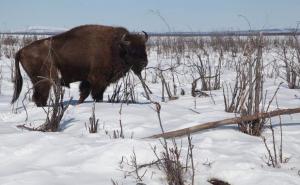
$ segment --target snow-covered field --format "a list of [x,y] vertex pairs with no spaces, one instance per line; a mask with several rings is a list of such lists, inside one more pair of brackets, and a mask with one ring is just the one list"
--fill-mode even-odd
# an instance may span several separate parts
[[[141,84],[137,81],[138,104],[123,104],[121,115],[119,112],[121,103],[110,103],[106,101],[95,104],[95,112],[100,124],[98,133],[90,134],[86,128],[85,123],[88,123],[93,104],[90,96],[84,104],[76,105],[78,98],[78,83],[72,84],[70,89],[66,91],[66,102],[71,95],[75,99],[66,112],[61,123],[61,131],[54,133],[35,132],[19,129],[16,125],[25,124],[34,126],[44,123],[46,116],[42,108],[38,108],[31,102],[25,101],[28,117],[26,122],[26,112],[21,103],[26,90],[31,85],[23,70],[22,74],[24,81],[23,90],[18,102],[14,107],[10,104],[13,88],[10,71],[11,60],[3,56],[0,60],[0,68],[2,73],[0,103],[0,185],[105,185],[112,184],[112,180],[120,184],[138,184],[133,175],[124,178],[125,172],[135,170],[128,166],[120,165],[123,156],[129,160],[135,151],[138,164],[149,163],[156,159],[151,147],[156,146],[158,151],[163,149],[158,139],[144,139],[144,138],[161,132],[154,104],[149,103],[144,97]],[[300,113],[282,117],[283,131],[283,157],[289,161],[278,168],[273,168],[266,165],[265,158],[267,151],[261,138],[244,134],[239,131],[236,125],[220,127],[192,134],[193,152],[195,168],[195,184],[208,184],[207,179],[215,177],[228,182],[233,185],[300,185]],[[195,98],[190,95],[191,84],[182,82],[180,88],[185,89],[186,94],[181,96],[176,100],[161,102],[161,118],[165,130],[170,131],[212,121],[235,117],[235,113],[225,113],[222,90],[215,90],[211,92],[213,99],[209,97],[199,97]],[[279,108],[295,108],[300,107],[300,89],[288,89],[286,82],[280,88],[277,95]],[[141,174],[147,170],[142,179],[144,184],[151,185],[167,184],[164,173],[153,166],[141,170]],[[151,83],[150,73],[148,73],[147,83],[153,92],[152,97],[154,101],[161,101],[161,83]],[[264,89],[268,91],[269,101],[282,79],[266,78]],[[182,159],[184,164],[189,142],[185,136],[177,139],[178,145],[182,146]],[[221,81],[233,81],[235,77],[234,71],[225,68],[221,77]],[[112,139],[113,132],[120,129],[119,124],[122,120],[125,139]],[[272,118],[277,144],[279,141],[279,117]],[[155,51],[149,51],[149,66],[155,66],[158,61]],[[271,147],[272,134],[270,130],[266,129],[263,133]],[[272,53],[264,57],[265,63],[271,62],[273,58]],[[112,93],[112,86],[105,91],[105,97]],[[170,61],[165,59],[160,59],[162,64]],[[276,105],[272,104],[271,109],[275,109]],[[190,74],[185,74],[187,80]]]

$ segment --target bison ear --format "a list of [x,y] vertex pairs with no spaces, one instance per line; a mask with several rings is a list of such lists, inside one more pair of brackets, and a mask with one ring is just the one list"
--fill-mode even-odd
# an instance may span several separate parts
[[130,45],[130,41],[127,40],[127,33],[126,33],[122,36],[120,44],[123,46],[129,46]]
[[123,58],[128,52],[128,50],[130,43],[131,42],[126,40],[127,34],[124,34],[121,39],[120,42],[119,46],[120,50],[120,56]]

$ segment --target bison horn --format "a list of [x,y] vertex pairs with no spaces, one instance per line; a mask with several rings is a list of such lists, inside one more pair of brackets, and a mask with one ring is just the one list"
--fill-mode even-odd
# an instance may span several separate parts
[[149,37],[147,33],[145,31],[141,31],[144,33],[145,37],[143,38],[145,38],[145,42],[147,42]]
[[127,46],[130,45],[130,42],[126,40],[127,34],[126,32],[125,35],[124,33],[121,39],[121,43]]

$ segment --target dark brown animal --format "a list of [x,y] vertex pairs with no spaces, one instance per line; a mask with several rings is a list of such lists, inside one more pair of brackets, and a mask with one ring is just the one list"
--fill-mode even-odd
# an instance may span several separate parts
[[79,88],[80,90],[80,96],[79,103],[81,103],[88,97],[91,91],[92,98],[96,101],[102,101],[104,92],[108,85],[116,81],[126,74],[130,69],[137,75],[141,77],[141,72],[148,62],[145,45],[149,37],[145,31],[143,35],[128,32],[125,28],[119,27],[114,27],[98,25],[86,25],[77,27],[58,35],[44,39],[36,41],[18,51],[15,58],[15,68],[14,93],[12,100],[12,104],[17,100],[22,89],[22,77],[20,72],[19,63],[20,62],[33,83],[33,100],[37,106],[45,106],[48,98],[51,85],[50,79],[59,79],[63,85],[68,87],[71,82],[81,81]]

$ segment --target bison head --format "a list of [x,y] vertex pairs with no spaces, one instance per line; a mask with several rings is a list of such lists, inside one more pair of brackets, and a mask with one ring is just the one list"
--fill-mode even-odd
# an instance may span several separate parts
[[122,37],[120,45],[121,51],[121,56],[125,61],[131,68],[134,73],[139,76],[141,75],[141,71],[147,66],[148,62],[147,58],[146,47],[145,45],[148,39],[148,36],[146,32],[142,32],[144,33],[143,35],[139,34],[124,34]]

